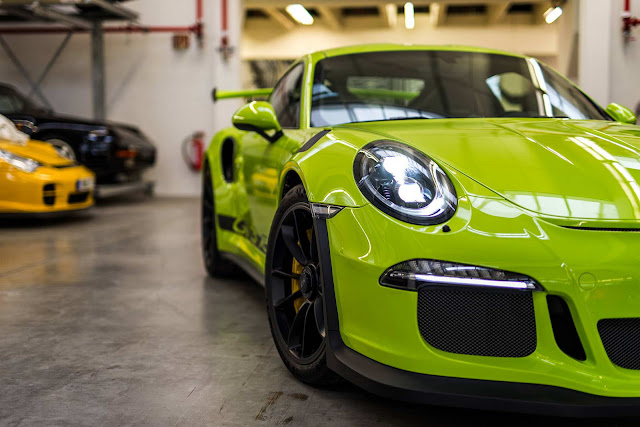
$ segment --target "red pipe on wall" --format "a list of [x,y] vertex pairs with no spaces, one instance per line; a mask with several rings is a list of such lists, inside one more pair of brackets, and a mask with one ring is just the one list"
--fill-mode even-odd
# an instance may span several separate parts
[[228,4],[227,0],[221,0],[221,41],[220,50],[224,58],[226,59],[230,56],[231,52],[228,33]]
[[196,22],[198,23],[202,22],[203,18],[203,0],[196,0]]
[[[164,33],[168,32],[171,33],[190,32],[198,34],[199,28],[196,24],[193,26],[180,27],[166,26],[132,26],[110,27],[104,27],[104,33]],[[66,33],[70,32],[79,33],[86,33],[91,30],[65,28],[59,27],[50,27],[44,26],[42,27],[20,27],[4,28],[0,27],[0,34],[34,34],[57,33]]]
[[631,30],[636,26],[640,25],[640,19],[636,18],[637,17],[632,17],[630,9],[630,0],[625,0],[625,8],[622,14],[623,24],[623,32],[625,37],[627,41],[633,40],[631,34]]

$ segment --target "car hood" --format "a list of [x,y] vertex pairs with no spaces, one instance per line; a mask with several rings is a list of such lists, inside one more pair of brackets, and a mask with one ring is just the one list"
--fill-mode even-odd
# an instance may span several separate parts
[[2,140],[0,140],[0,149],[5,150],[17,155],[27,158],[35,160],[42,164],[57,167],[74,164],[74,162],[70,160],[60,156],[52,145],[48,143],[30,140],[24,145]]
[[361,123],[348,126],[377,134],[378,139],[386,138],[405,142],[432,157],[444,167],[452,168],[523,208],[549,217],[606,221],[640,221],[640,127],[604,121],[582,121],[554,119],[448,119]]

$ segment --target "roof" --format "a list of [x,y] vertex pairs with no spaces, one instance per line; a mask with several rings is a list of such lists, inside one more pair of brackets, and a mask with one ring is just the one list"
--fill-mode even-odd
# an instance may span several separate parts
[[401,51],[450,51],[471,52],[495,54],[527,58],[526,56],[510,52],[503,51],[479,47],[475,47],[459,45],[422,45],[400,44],[386,43],[388,44],[370,44],[349,46],[324,50],[316,53],[324,55],[328,57],[368,52]]

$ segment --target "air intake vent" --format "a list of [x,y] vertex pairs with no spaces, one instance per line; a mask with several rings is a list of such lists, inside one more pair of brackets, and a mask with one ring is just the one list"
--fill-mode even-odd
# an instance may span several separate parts
[[55,184],[46,184],[43,188],[43,203],[47,206],[51,206],[55,205],[56,196],[55,192],[56,188]]
[[607,354],[612,362],[616,365],[623,368],[635,370],[640,370],[640,318],[625,318],[623,319],[603,319],[598,322],[598,330]]
[[499,357],[524,357],[533,353],[537,346],[536,327],[532,291],[504,291],[465,289],[425,285],[418,290],[418,322],[421,335],[428,344],[440,350],[452,353],[471,355]]
[[68,204],[73,204],[84,203],[88,200],[90,192],[83,192],[81,193],[74,193],[69,195],[68,198]]
[[569,308],[565,300],[558,296],[552,295],[548,295],[547,300],[552,326],[555,339],[558,346],[564,353],[573,358],[580,361],[586,361],[586,356],[585,351],[578,334]]

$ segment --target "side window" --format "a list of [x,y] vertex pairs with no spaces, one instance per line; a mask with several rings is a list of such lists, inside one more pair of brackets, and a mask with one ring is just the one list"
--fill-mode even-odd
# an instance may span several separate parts
[[301,103],[302,85],[304,67],[303,64],[299,64],[285,75],[277,84],[270,98],[270,101],[276,112],[278,120],[283,128],[298,128],[299,124]]

